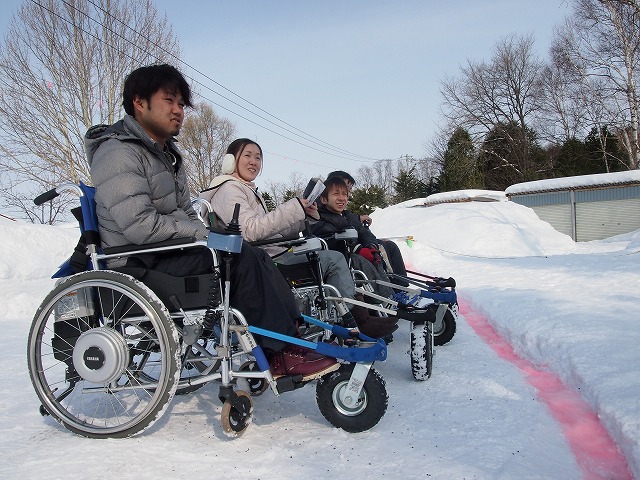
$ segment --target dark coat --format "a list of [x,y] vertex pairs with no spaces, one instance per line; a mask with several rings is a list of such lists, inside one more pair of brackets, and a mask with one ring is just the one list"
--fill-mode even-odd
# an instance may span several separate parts
[[[342,214],[332,212],[323,205],[318,208],[320,219],[310,226],[311,232],[315,235],[322,238],[330,236],[337,232],[341,232],[348,228],[354,228],[358,233],[358,243],[363,247],[368,247],[372,246],[377,248],[377,240],[370,230],[361,223],[358,215],[345,210]],[[335,241],[328,241],[330,249],[341,249],[335,243]]]

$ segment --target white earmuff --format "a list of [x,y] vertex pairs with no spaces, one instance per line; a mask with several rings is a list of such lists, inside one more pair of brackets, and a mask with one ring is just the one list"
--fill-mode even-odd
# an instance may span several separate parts
[[233,154],[228,153],[224,155],[221,166],[221,173],[228,175],[232,174],[235,170],[236,166],[236,160]]

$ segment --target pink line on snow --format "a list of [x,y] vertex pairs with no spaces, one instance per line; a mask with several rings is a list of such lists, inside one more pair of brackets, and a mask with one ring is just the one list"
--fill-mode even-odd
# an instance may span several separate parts
[[458,297],[460,312],[471,327],[499,356],[513,364],[523,372],[528,383],[537,389],[539,398],[546,403],[552,415],[559,423],[579,466],[583,473],[585,480],[633,480],[627,462],[593,410],[577,393],[564,385],[557,374],[536,369],[533,364],[519,356],[512,347],[489,323],[485,317],[473,309],[469,303]]

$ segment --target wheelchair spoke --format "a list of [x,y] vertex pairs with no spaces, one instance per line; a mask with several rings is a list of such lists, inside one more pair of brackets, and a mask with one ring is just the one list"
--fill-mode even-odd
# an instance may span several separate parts
[[28,355],[31,379],[46,411],[72,431],[90,437],[124,437],[133,435],[145,429],[162,414],[176,387],[177,373],[180,363],[177,347],[177,333],[168,313],[157,297],[131,277],[109,271],[91,271],[64,279],[47,297],[36,314],[29,336]]

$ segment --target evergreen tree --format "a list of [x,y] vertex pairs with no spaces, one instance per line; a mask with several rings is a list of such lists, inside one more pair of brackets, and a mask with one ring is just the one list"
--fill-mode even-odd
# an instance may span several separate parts
[[273,211],[275,209],[276,205],[273,199],[269,193],[265,191],[264,190],[261,194],[263,199],[265,202],[266,206],[269,211]]
[[298,196],[298,194],[295,190],[289,189],[288,189],[284,192],[283,197],[282,203],[283,201],[283,203],[289,200]]
[[475,149],[470,134],[463,127],[458,127],[452,135],[447,145],[447,149],[444,154],[442,168],[438,181],[438,186],[440,191],[451,191],[465,189],[479,189],[484,188],[484,184],[482,172],[478,167],[475,157]]
[[430,177],[428,182],[426,185],[426,190],[424,193],[425,197],[436,193],[440,193],[442,191],[440,188],[439,184],[438,179],[434,177]]
[[351,211],[359,215],[364,214],[369,214],[377,208],[384,208],[388,205],[385,198],[385,189],[379,186],[375,185],[374,186],[362,188],[357,188],[352,190],[348,208]]
[[564,142],[559,148],[555,162],[554,173],[555,177],[562,177],[591,174],[596,173],[602,173],[603,166],[600,162],[594,161],[594,157],[589,152],[584,142],[574,138]]
[[401,169],[399,173],[394,180],[394,187],[395,191],[394,202],[399,203],[410,199],[426,197],[427,187],[415,174],[415,167],[412,167],[408,170]]
[[484,174],[484,188],[501,191],[514,184],[546,178],[552,173],[547,164],[546,154],[537,142],[536,133],[531,129],[527,128],[523,129],[513,121],[506,124],[499,124],[490,131],[485,137],[478,157],[478,161]]
[[620,143],[615,135],[609,131],[606,125],[599,128],[593,127],[585,139],[585,146],[589,159],[589,166],[593,173],[604,173],[628,170],[629,158],[628,152],[621,148]]

